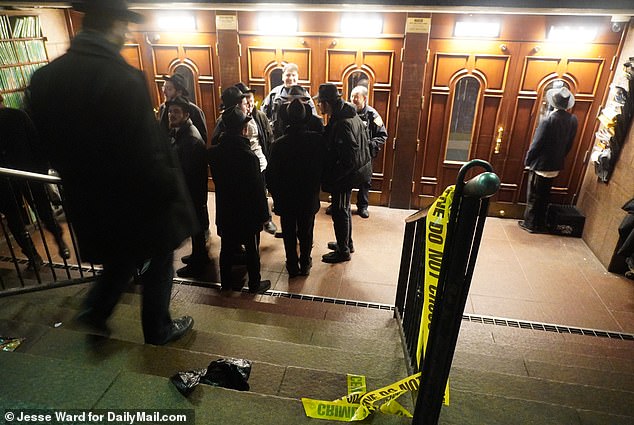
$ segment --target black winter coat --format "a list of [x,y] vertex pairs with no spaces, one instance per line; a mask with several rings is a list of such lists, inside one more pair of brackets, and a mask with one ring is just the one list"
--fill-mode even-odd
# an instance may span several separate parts
[[570,150],[576,134],[577,128],[577,117],[568,112],[563,110],[556,110],[551,113],[539,124],[528,152],[525,161],[526,166],[535,171],[561,171],[564,167],[564,161],[565,157]]
[[273,197],[276,214],[282,216],[286,214],[316,214],[320,207],[319,194],[325,156],[325,144],[323,135],[310,131],[305,126],[293,127],[286,128],[286,133],[272,144],[269,163],[266,172],[267,185]]
[[76,231],[83,260],[101,263],[125,258],[139,261],[168,252],[178,247],[185,238],[194,233],[195,219],[180,167],[167,138],[155,119],[143,74],[125,62],[117,47],[107,41],[99,32],[83,31],[73,39],[68,52],[34,73],[30,88],[30,104],[32,116],[51,164],[60,173],[66,198],[66,212]]
[[209,163],[211,174],[215,184],[216,210],[216,223],[219,237],[226,233],[241,237],[247,237],[262,230],[262,226],[269,218],[268,206],[263,181],[260,170],[259,160],[250,148],[249,140],[245,137],[224,133],[220,138],[220,143],[210,148],[208,152]]
[[184,175],[187,188],[194,205],[199,207],[207,204],[208,193],[207,184],[208,174],[207,153],[205,144],[194,124],[186,123],[177,130],[173,145],[176,151]]
[[340,101],[333,106],[333,112],[325,129],[327,156],[322,187],[325,192],[336,192],[349,190],[370,179],[372,172],[372,167],[368,136],[363,123],[357,114],[356,109],[352,104]]

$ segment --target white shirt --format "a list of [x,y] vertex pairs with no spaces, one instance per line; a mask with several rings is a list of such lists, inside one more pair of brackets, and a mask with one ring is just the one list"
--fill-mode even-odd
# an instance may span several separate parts
[[260,164],[260,171],[262,172],[266,169],[267,165],[267,161],[263,153],[258,137],[258,130],[257,125],[252,118],[247,124],[247,137],[250,142],[250,146],[251,150],[255,153],[259,160]]

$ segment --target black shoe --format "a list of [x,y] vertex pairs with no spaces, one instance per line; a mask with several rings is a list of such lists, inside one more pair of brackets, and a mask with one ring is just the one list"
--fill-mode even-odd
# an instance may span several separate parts
[[179,339],[183,336],[192,328],[194,323],[194,319],[190,316],[183,316],[173,320],[167,335],[164,339],[160,341],[156,341],[146,340],[146,343],[156,345],[164,345],[168,343]]
[[298,266],[297,262],[293,263],[289,263],[287,260],[286,264],[286,268],[289,274],[289,278],[293,278],[299,275],[300,273],[300,269]]
[[330,205],[326,208],[325,213],[328,215],[332,215],[332,205]]
[[205,269],[204,265],[194,264],[190,263],[184,267],[177,270],[176,273],[178,277],[185,278],[197,278],[201,277],[204,273]]
[[369,212],[367,208],[360,208],[357,210],[357,214],[362,218],[369,218]]
[[[334,241],[328,242],[328,246],[327,244],[328,249],[335,251],[338,250],[338,246],[336,242]],[[351,241],[349,244],[349,249],[350,253],[354,253],[355,252],[353,243]]]
[[272,235],[275,235],[277,228],[275,224],[271,220],[264,224],[264,231]]
[[249,289],[249,293],[256,294],[254,293],[262,294],[266,292],[271,287],[271,283],[270,280],[265,280],[258,282],[257,286],[252,288],[250,285]]
[[322,256],[322,261],[326,263],[338,263],[348,261],[350,261],[351,257],[349,253],[341,253],[341,252],[337,250],[330,253],[326,254]]
[[274,236],[276,238],[283,238],[283,233],[281,232],[276,232]]
[[210,260],[209,257],[203,257],[199,259],[195,258],[194,257],[193,259],[191,255],[188,255],[181,257],[181,261],[185,264],[190,264],[197,263],[202,265],[207,264],[211,262],[211,258]]
[[527,226],[523,220],[522,221],[518,221],[518,223],[519,227],[526,231],[530,233],[536,233],[536,229],[532,227]]
[[309,258],[308,262],[304,264],[301,264],[300,267],[299,275],[304,276],[308,276],[312,267],[312,258]]
[[86,309],[78,314],[73,320],[82,329],[91,334],[104,336],[108,337],[111,333],[110,329],[107,325],[105,319],[95,317],[91,309]]

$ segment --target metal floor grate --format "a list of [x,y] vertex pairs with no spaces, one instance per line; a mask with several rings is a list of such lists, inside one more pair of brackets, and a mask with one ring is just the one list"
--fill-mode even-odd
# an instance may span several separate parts
[[623,333],[610,331],[573,327],[561,325],[501,318],[479,315],[463,314],[463,321],[501,326],[512,327],[522,329],[527,329],[565,334],[571,334],[591,336],[615,339],[634,341],[634,334]]
[[[562,325],[544,323],[494,317],[481,315],[467,314],[463,314],[462,319],[463,321],[524,329],[559,333],[564,334],[573,334],[624,340],[634,341],[634,334],[566,326]],[[335,304],[382,310],[394,311],[395,307],[393,305],[352,300],[319,296],[291,293],[283,291],[273,290],[269,290],[264,293],[264,295],[275,297],[301,300],[331,304]],[[215,287],[219,288],[220,284],[211,284],[207,283],[203,285],[199,282],[187,279],[174,279],[178,283],[198,286]],[[247,288],[243,288],[242,292],[247,292]]]

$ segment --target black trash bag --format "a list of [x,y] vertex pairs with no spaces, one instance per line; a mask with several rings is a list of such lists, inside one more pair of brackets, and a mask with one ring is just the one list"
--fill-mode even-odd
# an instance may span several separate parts
[[210,363],[206,369],[200,369],[177,373],[170,378],[172,382],[183,396],[189,396],[195,387],[200,383],[213,386],[217,386],[242,391],[249,391],[248,379],[250,375],[251,367],[251,361],[243,359],[238,359],[228,358],[216,360]]
[[200,382],[204,384],[243,391],[249,391],[248,379],[251,371],[251,361],[243,359],[235,359],[229,358],[227,359],[221,359],[211,362],[207,369],[206,374],[200,378]]
[[179,392],[185,396],[189,396],[193,390],[199,383],[201,377],[208,371],[205,369],[200,369],[183,372],[179,372],[174,375],[170,378],[171,382],[175,385]]

